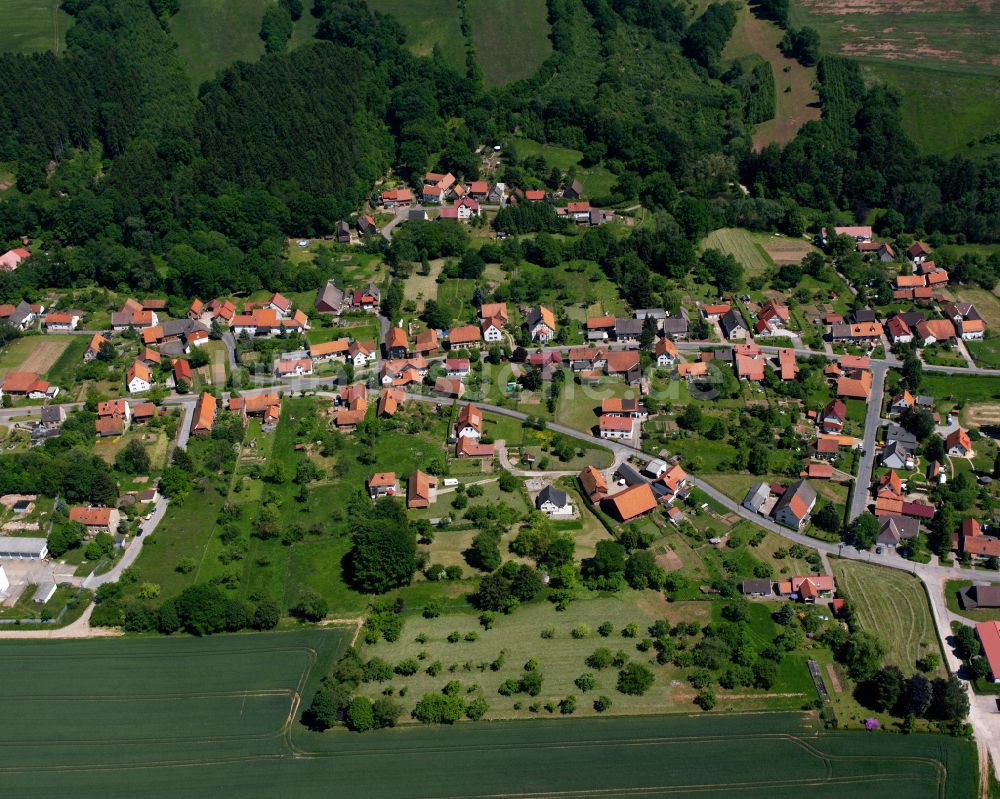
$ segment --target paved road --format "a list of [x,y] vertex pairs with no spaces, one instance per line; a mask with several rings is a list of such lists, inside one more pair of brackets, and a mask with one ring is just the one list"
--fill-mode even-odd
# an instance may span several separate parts
[[858,473],[849,513],[849,520],[853,520],[865,512],[869,499],[869,490],[871,483],[875,457],[875,445],[877,431],[881,422],[881,413],[886,375],[888,370],[887,365],[881,362],[874,362],[872,366],[873,379],[871,393],[868,403],[862,440],[864,449],[858,467]]

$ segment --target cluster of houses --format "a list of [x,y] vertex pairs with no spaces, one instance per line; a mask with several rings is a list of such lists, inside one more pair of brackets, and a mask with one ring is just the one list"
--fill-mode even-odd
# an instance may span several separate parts
[[346,291],[337,288],[333,280],[329,280],[318,292],[314,306],[316,313],[328,315],[339,316],[346,312],[356,312],[377,313],[381,303],[381,291],[374,283],[370,282],[363,288]]
[[59,387],[51,384],[41,378],[39,374],[33,372],[19,371],[10,371],[5,374],[0,389],[0,402],[5,397],[9,396],[13,399],[22,399],[26,398],[43,400],[48,399],[54,399],[60,391]]
[[145,423],[153,419],[157,414],[157,409],[153,402],[141,402],[130,405],[128,401],[123,399],[98,402],[97,417],[94,424],[99,437],[111,437],[121,435],[128,431],[133,423]]
[[23,332],[33,327],[36,321],[44,317],[45,305],[29,303],[22,300],[17,305],[7,304],[0,304],[0,320],[5,321],[15,328]]
[[623,523],[633,521],[649,514],[660,508],[672,522],[677,522],[684,516],[674,502],[686,499],[689,493],[689,481],[686,473],[679,463],[668,464],[660,459],[652,459],[640,471],[628,463],[621,464],[614,473],[620,490],[612,492],[604,474],[593,466],[586,466],[577,477],[582,493],[592,505],[600,507],[603,512]]

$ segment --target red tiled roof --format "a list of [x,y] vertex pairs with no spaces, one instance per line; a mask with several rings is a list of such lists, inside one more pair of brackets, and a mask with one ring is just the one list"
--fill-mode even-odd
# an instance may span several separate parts
[[621,521],[628,521],[656,508],[657,504],[654,493],[647,483],[640,483],[605,500],[610,506]]

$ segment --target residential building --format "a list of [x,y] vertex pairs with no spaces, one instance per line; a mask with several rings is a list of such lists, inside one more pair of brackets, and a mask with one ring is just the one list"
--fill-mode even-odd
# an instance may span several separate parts
[[967,432],[959,427],[952,431],[945,440],[945,445],[949,456],[956,457],[972,457],[974,453],[971,440]]
[[350,348],[350,341],[346,337],[334,340],[315,344],[310,344],[308,352],[309,357],[315,362],[319,362],[337,360],[335,361],[345,362]]
[[554,313],[549,308],[540,305],[531,309],[527,317],[527,324],[531,339],[544,344],[554,338],[557,330]]
[[912,539],[919,533],[920,525],[919,520],[898,514],[887,514],[879,517],[880,528],[876,540],[878,544],[894,549],[903,543]]
[[549,485],[543,488],[536,498],[535,502],[536,508],[550,516],[567,516],[573,514],[573,509],[566,492]]
[[678,357],[678,351],[676,346],[670,338],[663,338],[657,340],[654,351],[656,359],[657,365],[661,367],[667,367],[673,365],[676,361]]
[[631,439],[633,436],[634,420],[630,418],[615,416],[601,416],[599,420],[599,433],[601,438],[608,439]]
[[414,198],[410,189],[406,188],[399,188],[381,192],[380,199],[383,206],[387,208],[406,207],[412,204]]
[[109,342],[109,340],[99,333],[95,333],[89,342],[86,350],[84,354],[84,362],[88,363],[98,356],[102,344]]
[[127,388],[130,393],[140,393],[150,390],[153,384],[152,376],[148,367],[141,360],[135,360],[129,368],[126,376]]
[[195,406],[191,427],[191,435],[206,436],[211,433],[214,423],[217,407],[216,397],[204,391],[200,396]]
[[616,319],[613,330],[615,341],[625,344],[638,344],[641,338],[644,321],[639,319]]
[[45,317],[45,327],[48,332],[65,332],[75,330],[84,312],[76,310],[69,310],[65,312],[50,312]]
[[448,338],[451,349],[478,349],[482,342],[482,332],[479,326],[473,325],[465,325],[450,329]]
[[816,503],[817,497],[816,492],[809,483],[803,480],[799,480],[788,487],[779,499],[774,508],[773,515],[776,521],[794,529],[801,529],[807,524],[812,510]]
[[742,595],[758,598],[765,598],[773,596],[773,585],[770,579],[751,579],[740,582],[740,590]]
[[801,602],[812,603],[822,596],[831,596],[835,588],[834,577],[825,575],[811,575],[809,576],[792,576],[791,581],[791,589]]
[[753,485],[742,502],[742,506],[754,513],[761,513],[764,506],[770,496],[770,486],[765,482],[760,482]]
[[79,506],[70,508],[68,520],[81,523],[86,529],[88,536],[92,536],[100,533],[117,534],[121,516],[117,508],[112,508],[100,506]]
[[608,375],[622,377],[627,383],[637,383],[641,377],[640,360],[640,353],[635,350],[616,350],[607,352],[604,358],[605,370]]
[[7,395],[14,397],[25,397],[35,399],[53,398],[59,394],[59,388],[45,381],[36,373],[30,372],[10,371],[4,376],[2,386],[0,386],[0,397]]
[[275,376],[284,378],[309,376],[313,374],[313,362],[308,358],[281,358],[276,362],[275,369]]
[[890,342],[894,343],[909,343],[913,341],[913,332],[901,315],[893,315],[887,320],[886,329]]
[[408,338],[405,330],[399,326],[391,326],[388,331],[385,340],[386,357],[392,359],[401,359],[407,356],[409,348]]
[[738,310],[730,309],[719,318],[720,327],[725,338],[730,340],[746,338],[749,332],[747,324]]
[[483,415],[481,410],[471,403],[462,406],[459,410],[455,426],[455,435],[457,439],[466,438],[471,438],[477,440],[483,435]]
[[382,388],[380,391],[379,401],[377,407],[377,416],[385,418],[394,416],[400,404],[404,403],[405,395],[403,388]]
[[396,474],[393,472],[379,472],[374,474],[368,479],[367,484],[368,492],[371,499],[378,499],[393,496],[397,493],[398,487]]
[[428,508],[434,499],[434,493],[438,484],[438,479],[417,469],[408,479],[407,494],[407,509],[412,509]]
[[343,310],[345,297],[344,292],[336,287],[333,280],[330,280],[318,291],[314,307],[316,312],[320,314],[328,314],[339,316]]
[[440,346],[436,330],[428,330],[420,332],[416,336],[413,351],[418,355],[428,357],[434,354],[439,350]]
[[456,457],[461,458],[472,458],[493,459],[495,452],[495,448],[493,443],[485,444],[479,443],[477,438],[463,436],[458,438],[456,445]]

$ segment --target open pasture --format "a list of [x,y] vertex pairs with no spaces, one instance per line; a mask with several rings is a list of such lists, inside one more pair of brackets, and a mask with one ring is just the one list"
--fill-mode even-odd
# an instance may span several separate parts
[[73,23],[73,18],[62,9],[58,0],[4,0],[0,5],[0,52],[30,53],[50,51],[58,55],[65,49],[65,35],[67,30]]
[[722,228],[712,232],[701,242],[701,249],[716,249],[733,256],[744,268],[748,277],[762,274],[774,265],[770,257],[761,245],[757,243],[748,231],[737,228]]
[[531,77],[552,51],[548,37],[550,30],[546,17],[546,5],[544,0],[472,0],[469,4],[473,32],[472,36],[478,60],[489,84],[496,85]]
[[[862,628],[883,638],[888,646],[887,663],[897,665],[907,674],[914,670],[916,661],[930,652],[941,653],[927,598],[922,585],[918,579],[906,573],[851,561],[837,560],[833,565],[839,592],[845,596],[860,620]],[[933,676],[943,676],[943,670],[939,667]]]

